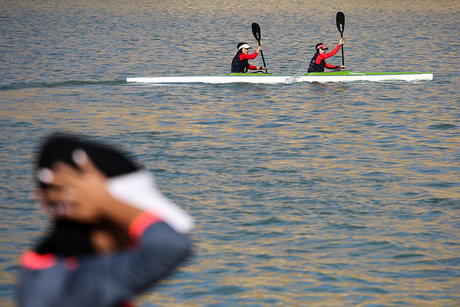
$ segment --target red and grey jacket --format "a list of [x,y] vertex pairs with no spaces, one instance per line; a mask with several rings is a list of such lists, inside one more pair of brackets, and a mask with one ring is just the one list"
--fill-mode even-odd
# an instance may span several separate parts
[[21,258],[21,263],[19,293],[19,305],[23,307],[60,306],[126,306],[128,300],[161,279],[175,268],[178,264],[184,260],[191,250],[191,240],[187,234],[177,232],[152,213],[144,212],[137,217],[130,226],[129,233],[134,244],[132,248],[105,255],[90,254],[78,257],[63,257],[53,254],[39,254],[33,251],[25,252]]

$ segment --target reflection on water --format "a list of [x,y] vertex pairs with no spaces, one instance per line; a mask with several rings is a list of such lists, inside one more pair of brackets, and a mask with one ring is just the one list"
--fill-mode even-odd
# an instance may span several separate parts
[[[452,31],[458,6],[455,1],[415,1],[401,6],[399,1],[367,3],[363,1],[333,2],[320,6],[308,1],[269,1],[246,3],[231,1],[177,1],[158,3],[137,0],[136,5],[118,1],[104,2],[16,1],[0,17],[0,33],[6,43],[1,45],[0,109],[2,134],[0,140],[2,226],[0,230],[1,300],[13,306],[17,257],[46,228],[46,217],[36,209],[29,195],[34,188],[32,166],[36,145],[44,135],[59,128],[100,137],[126,148],[157,175],[161,190],[192,213],[197,222],[195,255],[176,275],[139,299],[141,305],[319,305],[456,305],[459,275],[459,199],[458,135],[459,79],[451,67],[458,31]],[[315,83],[275,85],[204,85],[156,86],[127,84],[119,81],[129,76],[226,73],[238,41],[254,42],[249,24],[256,21],[261,25],[265,59],[272,72],[297,72],[319,39],[332,46],[340,38],[334,22],[337,10],[346,12],[345,64],[360,71],[427,70],[436,73],[433,82],[401,82],[329,84]],[[330,60],[331,64],[342,61],[339,54]]]

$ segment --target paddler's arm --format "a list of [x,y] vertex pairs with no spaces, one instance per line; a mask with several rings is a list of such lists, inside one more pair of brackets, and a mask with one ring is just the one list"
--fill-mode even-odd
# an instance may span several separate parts
[[256,66],[249,64],[249,69],[252,70],[266,70],[266,67],[260,66]]
[[339,65],[341,66],[336,65],[332,65],[325,62],[325,67],[329,69],[345,69],[345,66]]
[[325,67],[329,69],[339,69],[340,67],[340,66],[328,64],[329,63],[325,63]]
[[[320,64],[322,60],[326,59],[333,56],[338,52],[340,48],[343,43],[342,40],[341,40],[335,48],[330,52],[318,55],[318,57],[316,59],[316,63],[319,64]],[[329,67],[325,66],[328,68],[331,68]]]
[[259,46],[257,50],[253,53],[251,54],[247,54],[241,53],[240,58],[242,60],[247,60],[245,59],[250,60],[255,59],[257,57],[260,50],[263,50],[262,46]]

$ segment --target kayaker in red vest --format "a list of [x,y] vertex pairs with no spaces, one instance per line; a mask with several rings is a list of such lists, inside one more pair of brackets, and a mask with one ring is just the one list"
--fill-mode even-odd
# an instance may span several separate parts
[[248,61],[256,58],[260,50],[263,50],[262,46],[259,46],[255,52],[249,55],[249,50],[253,47],[244,42],[240,42],[237,46],[238,51],[232,61],[231,68],[231,73],[245,73],[249,70],[266,70],[266,67],[250,65]]
[[327,52],[328,49],[326,45],[322,43],[318,43],[315,47],[316,51],[315,55],[312,58],[309,65],[308,72],[324,72],[325,68],[332,69],[345,69],[345,66],[332,65],[325,62],[325,58],[326,59],[335,55],[343,44],[343,37],[341,39],[335,48],[331,52]]

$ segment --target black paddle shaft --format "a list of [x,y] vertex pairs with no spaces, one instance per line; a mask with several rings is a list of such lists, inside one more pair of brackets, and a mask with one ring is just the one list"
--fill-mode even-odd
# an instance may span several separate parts
[[[261,41],[261,32],[259,24],[255,23],[252,23],[252,31],[254,36],[257,41],[259,46],[261,46],[260,39]],[[265,60],[263,54],[263,52],[264,51],[260,50],[261,55],[264,66],[265,67],[266,67]],[[268,70],[266,70],[266,73],[268,73]]]
[[[337,27],[341,35],[342,40],[343,39],[343,35],[345,23],[345,17],[343,12],[338,12],[336,16],[336,19]],[[343,45],[341,46],[342,52],[342,64],[344,67],[344,50]]]

